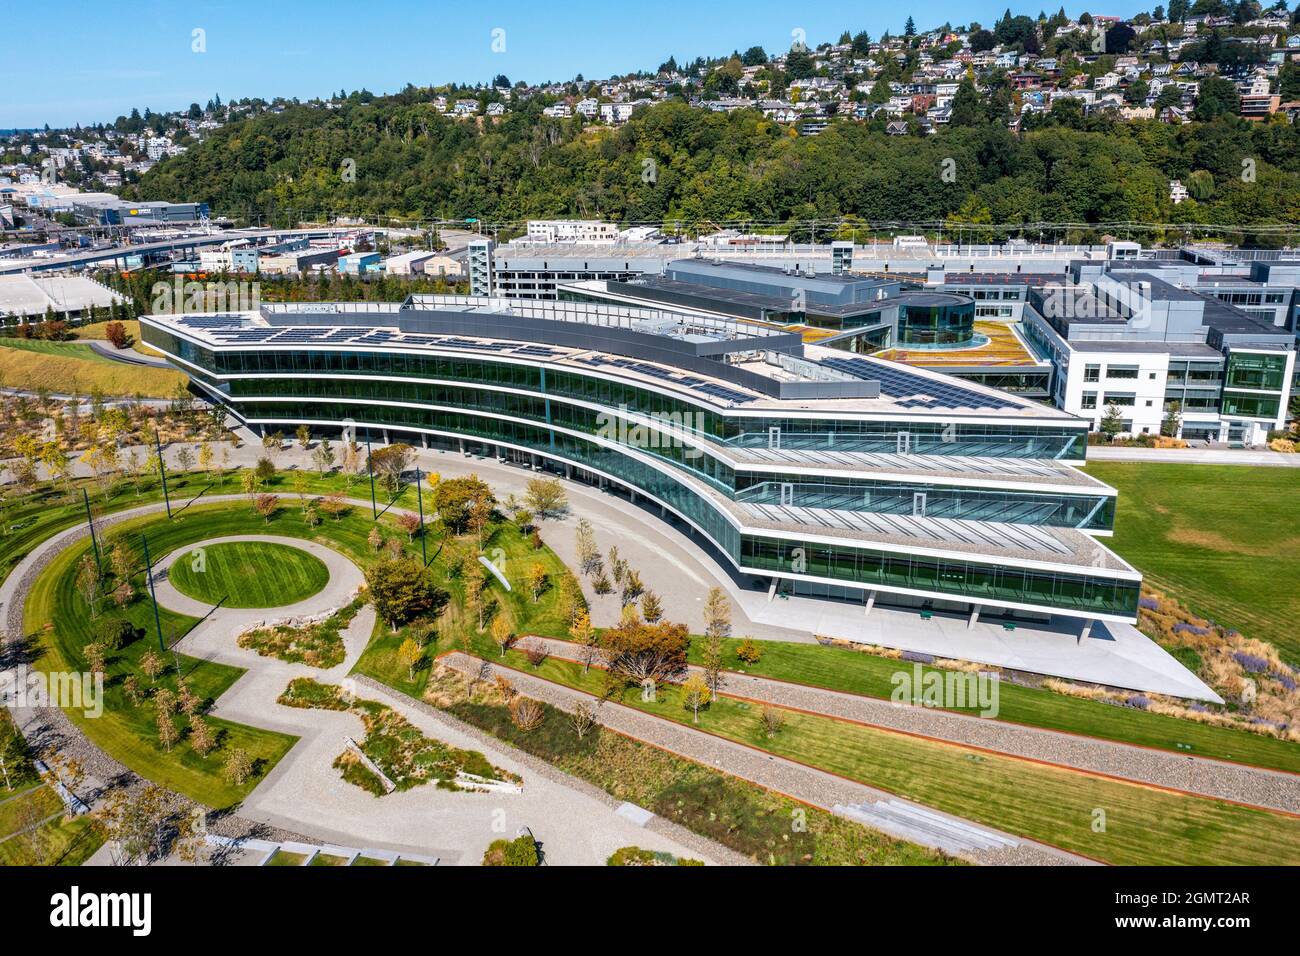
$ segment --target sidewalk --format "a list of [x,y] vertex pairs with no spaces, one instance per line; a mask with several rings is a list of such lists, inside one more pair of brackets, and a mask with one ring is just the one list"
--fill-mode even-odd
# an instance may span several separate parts
[[1287,454],[1264,450],[1191,448],[1185,449],[1165,449],[1130,447],[1088,446],[1087,455],[1088,460],[1160,463],[1205,464],[1279,467],[1300,468],[1300,454]]

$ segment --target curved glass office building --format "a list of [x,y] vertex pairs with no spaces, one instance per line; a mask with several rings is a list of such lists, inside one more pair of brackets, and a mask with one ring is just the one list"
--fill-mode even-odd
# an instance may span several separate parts
[[960,347],[970,345],[974,339],[974,300],[969,296],[952,293],[905,293],[900,297],[897,342],[898,346],[927,347]]
[[197,385],[253,428],[291,430],[303,422],[322,435],[360,426],[374,438],[518,462],[616,490],[688,529],[748,587],[854,602],[1034,621],[1060,617],[1134,621],[1141,576],[1099,542],[1113,528],[1115,491],[1078,470],[1086,449],[1086,423],[1051,408],[937,374],[805,344],[797,334],[664,310],[557,301],[537,302],[458,296],[413,296],[403,304],[271,305],[256,313],[155,316],[142,319],[142,339],[190,374]]

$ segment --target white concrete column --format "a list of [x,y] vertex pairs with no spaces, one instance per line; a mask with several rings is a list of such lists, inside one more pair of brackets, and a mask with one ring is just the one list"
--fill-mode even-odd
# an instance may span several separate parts
[[778,582],[778,578],[772,577],[768,595],[768,602],[771,603],[775,596]]
[[1092,627],[1095,623],[1093,619],[1085,619],[1082,625],[1081,630],[1077,639],[1077,643],[1081,644],[1082,640],[1089,638]]
[[972,605],[970,616],[968,619],[968,629],[972,629],[974,625],[978,622],[981,606],[977,604]]
[[873,607],[878,593],[874,590],[871,590],[866,593],[864,612],[864,616],[869,616]]

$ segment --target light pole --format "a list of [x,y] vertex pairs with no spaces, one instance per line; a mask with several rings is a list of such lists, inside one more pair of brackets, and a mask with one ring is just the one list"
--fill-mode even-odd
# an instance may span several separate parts
[[373,469],[370,431],[368,426],[366,432],[367,460],[367,467],[370,485],[370,489],[372,500],[372,516],[377,519],[377,505]]
[[93,518],[89,502],[88,495],[83,486],[83,499],[85,506],[87,520],[96,562],[97,570],[101,578],[103,574],[102,567],[101,555],[93,522]]
[[161,444],[159,431],[155,425],[155,433],[156,451],[159,461],[159,468],[167,515],[170,520],[172,516],[165,468],[165,463]]
[[166,650],[161,629],[160,617],[156,597],[150,557],[146,535],[142,534],[141,536],[146,564],[146,571],[152,604],[158,642],[161,652],[165,654]]
[[419,512],[420,524],[419,532],[421,541],[422,559],[423,564],[426,568],[428,564],[426,544],[426,539],[422,501],[422,474],[420,469],[417,464],[416,470],[417,476],[417,500]]

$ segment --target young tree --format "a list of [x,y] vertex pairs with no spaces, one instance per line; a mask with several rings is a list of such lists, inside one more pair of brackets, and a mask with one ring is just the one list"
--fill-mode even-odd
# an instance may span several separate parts
[[297,426],[295,432],[295,436],[301,449],[306,450],[309,448],[311,440],[311,431],[309,426],[304,423]]
[[279,508],[279,497],[271,494],[261,494],[256,497],[254,504],[255,509],[258,514],[263,517],[265,522],[268,524]]
[[570,725],[576,737],[581,741],[597,724],[597,716],[594,708],[584,701],[578,701],[568,716]]
[[646,622],[652,624],[657,623],[662,619],[663,613],[662,604],[657,594],[652,591],[647,591],[643,596],[641,602],[641,613]]
[[499,656],[503,658],[506,651],[514,641],[515,636],[505,614],[498,614],[493,619],[490,630],[493,641],[499,648]]
[[715,586],[708,591],[704,608],[705,633],[711,636],[715,635],[724,639],[730,636],[732,627],[731,618],[731,605],[722,589]]
[[630,568],[625,571],[623,578],[622,595],[622,602],[624,606],[633,606],[644,592],[644,586],[638,572]]
[[233,786],[242,786],[251,776],[254,769],[252,759],[246,751],[237,748],[231,751],[223,768],[223,778]]
[[166,664],[160,655],[151,649],[140,658],[139,665],[149,679],[151,684],[155,684],[157,679],[166,668]]
[[545,478],[535,477],[529,479],[526,484],[525,501],[534,514],[544,518],[559,514],[567,508],[567,496],[559,478]]
[[98,567],[93,556],[87,553],[79,563],[75,583],[78,592],[89,607],[92,620],[96,615],[101,582],[101,578]]
[[374,451],[370,455],[370,467],[390,497],[396,495],[401,487],[402,476],[413,464],[415,456],[414,448],[404,443],[395,443]]
[[466,610],[477,616],[477,628],[480,633],[483,629],[486,606],[486,600],[484,592],[486,582],[485,571],[478,562],[473,562],[465,574],[464,581],[464,602]]
[[415,534],[423,529],[420,517],[416,514],[405,512],[397,517],[398,528],[408,534],[408,542],[413,542]]
[[1169,404],[1161,426],[1161,434],[1166,437],[1177,438],[1182,426],[1181,403],[1174,401]]
[[1108,405],[1100,423],[1100,430],[1108,441],[1113,441],[1123,430],[1123,422],[1120,409],[1113,403]]
[[698,711],[701,705],[706,704],[710,699],[710,688],[702,677],[696,673],[692,673],[682,685],[682,690],[684,706],[693,711],[693,722],[698,724]]
[[601,563],[601,555],[597,548],[593,529],[589,521],[584,518],[579,520],[576,530],[576,549],[580,572],[591,575]]
[[588,671],[594,659],[599,647],[599,638],[598,633],[591,623],[588,613],[585,609],[579,609],[575,614],[569,633],[570,638],[584,649],[584,672]]
[[216,739],[210,727],[200,714],[194,713],[190,718],[190,743],[195,752],[202,756],[206,756],[216,747]]
[[526,573],[526,585],[531,594],[533,603],[537,602],[541,594],[546,588],[548,578],[545,566],[538,561],[530,565]]
[[396,632],[397,626],[429,610],[434,605],[434,593],[425,570],[417,560],[404,558],[377,560],[366,572],[366,579],[377,614]]
[[414,681],[416,668],[423,658],[423,650],[416,641],[408,637],[401,644],[398,651],[398,661],[408,667],[408,680]]
[[320,477],[324,476],[333,469],[335,462],[335,453],[328,439],[321,439],[312,453],[312,459]]

